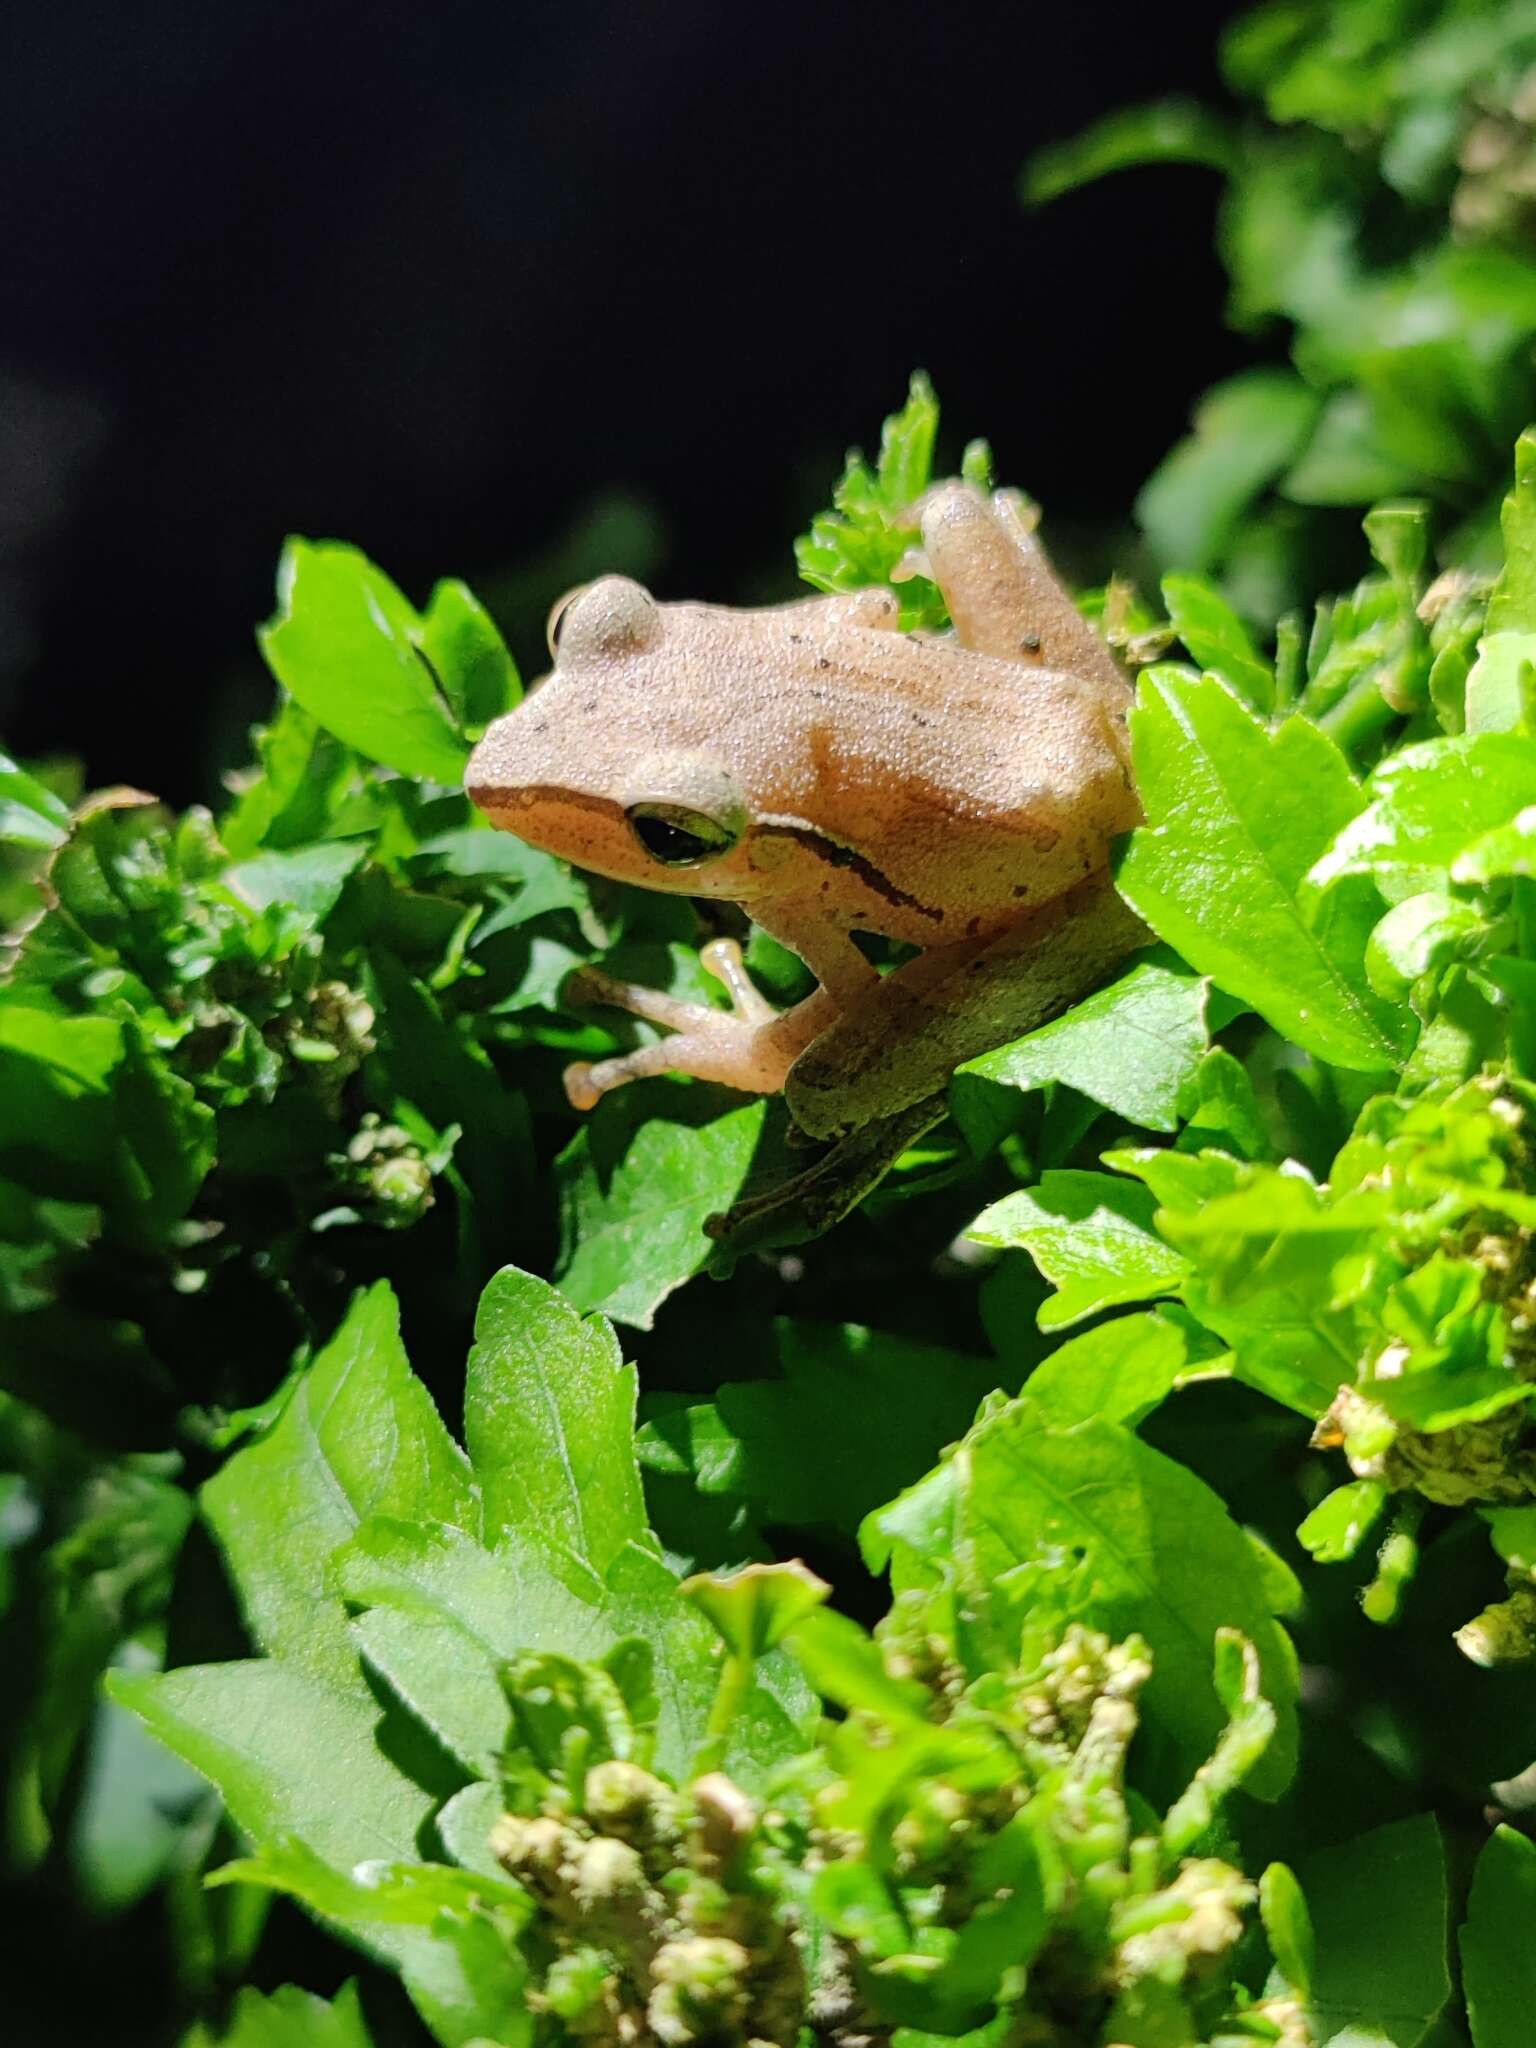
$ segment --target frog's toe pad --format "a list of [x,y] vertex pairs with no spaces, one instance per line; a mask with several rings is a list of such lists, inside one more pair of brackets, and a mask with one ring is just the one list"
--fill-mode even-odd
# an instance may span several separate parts
[[566,1096],[573,1108],[583,1112],[593,1110],[601,1098],[602,1090],[592,1084],[592,1062],[578,1061],[567,1065],[562,1076]]

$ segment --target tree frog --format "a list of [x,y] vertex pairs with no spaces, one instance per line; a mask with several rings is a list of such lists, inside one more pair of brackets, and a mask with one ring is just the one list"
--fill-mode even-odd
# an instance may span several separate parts
[[[619,1006],[672,1034],[612,1058],[567,1068],[566,1091],[579,1109],[632,1079],[671,1070],[759,1093],[783,1090],[799,1133],[835,1146],[799,1192],[814,1228],[844,1211],[914,1135],[937,1121],[953,1067],[1049,1019],[1094,986],[1147,935],[1111,886],[1110,843],[1139,821],[1125,730],[1130,688],[1114,657],[1061,587],[1017,497],[948,481],[913,508],[919,541],[906,565],[937,580],[954,625],[951,635],[899,631],[897,593],[885,586],[751,610],[657,600],[631,579],[610,575],[570,593],[550,614],[551,674],[484,734],[468,765],[467,791],[495,824],[588,870],[647,888],[730,901],[807,963],[820,986],[779,1015],[749,981],[734,941],[714,940],[701,958],[730,995],[730,1012],[586,971],[567,985],[572,998]],[[893,972],[879,973],[856,939],[878,933],[918,949]]]

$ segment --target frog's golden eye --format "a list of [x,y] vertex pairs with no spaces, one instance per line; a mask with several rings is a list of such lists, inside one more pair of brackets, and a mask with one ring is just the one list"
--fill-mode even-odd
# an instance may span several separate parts
[[645,854],[663,866],[678,867],[701,865],[729,851],[740,840],[742,827],[738,819],[716,817],[678,803],[662,801],[643,801],[629,805],[624,814]]
[[569,610],[590,586],[583,584],[574,587],[556,600],[548,615],[546,626],[546,637],[549,654],[552,660],[557,657],[562,628]]

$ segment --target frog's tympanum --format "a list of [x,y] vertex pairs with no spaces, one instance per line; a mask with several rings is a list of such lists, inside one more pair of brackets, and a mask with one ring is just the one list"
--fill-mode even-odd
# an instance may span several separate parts
[[[843,1214],[913,1137],[937,1121],[953,1067],[1044,1022],[1094,987],[1145,934],[1109,881],[1110,843],[1138,821],[1124,724],[1131,691],[1113,656],[1059,585],[1015,498],[948,482],[922,500],[918,564],[939,583],[953,622],[953,636],[899,631],[897,595],[883,587],[754,610],[656,601],[634,581],[610,575],[571,594],[551,615],[552,674],[485,734],[468,767],[468,792],[495,824],[588,870],[643,887],[732,902],[808,964],[820,987],[780,1015],[749,982],[733,941],[714,940],[702,957],[732,998],[731,1013],[586,972],[569,993],[630,1011],[671,1034],[622,1055],[567,1070],[567,1093],[580,1109],[631,1079],[672,1071],[761,1092],[783,1090],[800,1134],[836,1143],[791,1189],[802,1236]],[[773,1237],[784,1190],[716,1220],[737,1241]],[[920,950],[882,976],[855,939],[879,933]]]

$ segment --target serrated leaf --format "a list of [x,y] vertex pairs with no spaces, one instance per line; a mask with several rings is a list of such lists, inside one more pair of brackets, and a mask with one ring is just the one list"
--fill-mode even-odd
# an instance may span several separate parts
[[379,1513],[418,1514],[477,1530],[480,1512],[467,1462],[448,1434],[422,1384],[412,1373],[400,1340],[398,1306],[386,1282],[358,1295],[339,1330],[301,1378],[268,1434],[232,1456],[202,1491],[203,1509],[231,1562],[250,1627],[260,1646],[349,1691],[359,1686],[356,1661],[340,1601],[328,1589],[329,1557],[366,1516]]
[[1521,724],[1528,707],[1536,662],[1536,432],[1528,428],[1516,443],[1514,484],[1502,507],[1504,563],[1490,601],[1476,660],[1466,683],[1466,722],[1470,733],[1509,731]]
[[323,841],[315,845],[289,851],[264,853],[228,868],[221,878],[224,884],[255,910],[265,910],[274,905],[291,905],[321,923],[338,900],[346,880],[365,859],[369,848],[359,842]]
[[1211,1678],[1216,1630],[1232,1627],[1258,1648],[1264,1693],[1278,1715],[1276,1739],[1248,1782],[1261,1797],[1276,1798],[1289,1780],[1297,1760],[1295,1655],[1266,1602],[1262,1573],[1242,1532],[1204,1482],[1115,1423],[1094,1419],[1063,1423],[1026,1397],[979,1424],[952,1460],[959,1492],[955,1541],[977,1593],[1018,1565],[1075,1561],[1073,1617],[1104,1629],[1117,1640],[1134,1631],[1145,1636],[1154,1654],[1154,1675],[1144,1696],[1146,1723],[1167,1747],[1169,1784],[1183,1784],[1208,1755],[1227,1722]]
[[1318,892],[1348,875],[1367,875],[1391,903],[1443,886],[1447,873],[1470,843],[1508,823],[1536,802],[1536,743],[1514,734],[1486,732],[1426,741],[1393,753],[1371,777],[1366,789],[1366,805],[1317,861],[1307,881]]
[[494,2039],[499,2048],[522,2048],[533,2039],[533,2022],[527,1999],[527,1965],[513,1938],[528,1916],[529,1902],[520,1889],[503,1878],[404,1859],[366,1859],[345,1874],[329,1866],[298,1839],[267,1846],[259,1856],[221,1867],[212,1881],[257,1883],[300,1900],[320,1917],[347,1930],[364,1946],[384,1949],[397,1964],[414,2003],[442,2048],[465,2048]]
[[966,1233],[981,1243],[1006,1248],[1023,1246],[1058,1290],[1039,1310],[1041,1329],[1059,1329],[1108,1307],[1144,1300],[1176,1290],[1186,1271],[1185,1259],[1159,1236],[1153,1224],[1156,1202],[1147,1190],[1111,1175],[1076,1170],[1046,1172],[1036,1187],[1006,1196],[982,1212]]
[[[378,1519],[365,1525],[337,1560],[337,1579],[351,1603],[443,1627],[452,1653],[434,1667],[421,1641],[408,1662],[390,1662],[387,1675],[428,1726],[441,1729],[452,1752],[480,1764],[494,1713],[482,1679],[461,1690],[460,1678],[471,1666],[465,1639],[474,1644],[488,1669],[523,1651],[542,1651],[585,1660],[600,1659],[624,1638],[638,1636],[653,1647],[661,1708],[657,1762],[673,1775],[684,1774],[705,1730],[720,1671],[713,1631],[681,1598],[676,1577],[652,1550],[631,1544],[615,1561],[604,1584],[560,1577],[555,1556],[529,1531],[518,1531],[489,1552],[457,1530]],[[729,1768],[755,1783],[763,1771],[796,1752],[808,1699],[798,1684],[786,1683],[786,1662],[769,1658],[732,1732]]]
[[1316,727],[1296,717],[1270,733],[1218,681],[1157,667],[1143,677],[1132,725],[1137,776],[1149,822],[1133,834],[1117,874],[1117,884],[1139,914],[1193,966],[1256,1009],[1281,1032],[1333,1064],[1367,1070],[1393,1068],[1407,1045],[1406,1019],[1374,995],[1364,977],[1365,942],[1378,913],[1369,903],[1340,898],[1319,918],[1303,886],[1308,871],[1361,808],[1361,796],[1338,749]]
[[461,727],[476,733],[512,707],[522,694],[518,670],[490,614],[463,582],[449,578],[435,585],[420,623],[420,645]]
[[600,1585],[617,1556],[631,1542],[651,1543],[633,1442],[636,1395],[636,1369],[624,1363],[612,1328],[602,1316],[583,1316],[554,1286],[512,1266],[495,1275],[481,1297],[466,1375],[465,1439],[484,1501],[485,1529],[492,1543],[504,1529],[575,1559]]
[[1432,1817],[1425,1815],[1387,1825],[1300,1861],[1298,1875],[1311,1912],[1317,1943],[1312,1999],[1320,2048],[1414,2048],[1448,1998],[1446,1870],[1440,1833]]
[[1208,1042],[1205,1011],[1208,984],[1170,956],[1138,960],[1125,974],[1051,1023],[958,1069],[952,1085],[953,1113],[973,1143],[990,1135],[987,1088],[1035,1089],[1061,1083],[1143,1128],[1171,1132],[1177,1127],[1179,1096],[1197,1069]]
[[181,1667],[160,1675],[113,1673],[107,1691],[217,1787],[234,1822],[259,1844],[299,1836],[334,1870],[346,1874],[363,1858],[410,1861],[435,1799],[387,1760],[378,1743],[378,1707],[367,1693],[345,1694],[287,1662],[261,1660]]
[[556,1278],[572,1302],[641,1329],[649,1329],[660,1303],[705,1266],[714,1249],[703,1228],[708,1215],[728,1209],[744,1187],[762,1139],[767,1106],[759,1099],[700,1123],[658,1113],[636,1125],[634,1108],[616,1107],[600,1124],[583,1127],[557,1163],[562,1215],[562,1255]]
[[1196,665],[1216,673],[1254,711],[1266,715],[1274,709],[1275,678],[1272,666],[1261,656],[1244,621],[1217,589],[1200,577],[1173,573],[1163,578],[1161,588],[1169,619]]
[[249,1986],[239,1991],[224,2026],[199,2023],[183,2036],[178,2048],[372,2048],[355,1983],[348,1981],[330,2002],[290,1984],[265,1994]]
[[1210,1198],[1188,1209],[1163,1209],[1158,1226],[1190,1262],[1182,1296],[1193,1313],[1233,1348],[1237,1377],[1314,1419],[1326,1411],[1341,1384],[1353,1384],[1356,1366],[1355,1331],[1349,1311],[1338,1304],[1333,1274],[1339,1262],[1358,1248],[1374,1217],[1370,1198],[1330,1206],[1309,1181],[1290,1172],[1259,1168],[1230,1192],[1213,1190]]
[[1116,1318],[1060,1345],[1033,1370],[1027,1382],[1028,1398],[1064,1424],[1097,1416],[1133,1427],[1187,1379],[1205,1377],[1218,1370],[1209,1363],[1196,1363],[1191,1356],[1187,1334],[1179,1324],[1152,1312]]
[[1536,1844],[1509,1826],[1498,1826],[1479,1855],[1460,1940],[1464,1983],[1473,2048],[1526,2048],[1536,2007]]
[[458,787],[470,749],[455,727],[420,648],[423,624],[402,594],[358,549],[341,544],[292,538],[285,548],[278,574],[278,613],[259,633],[262,651],[277,680],[331,733],[366,757],[410,776]]
[[[708,1445],[697,1479],[706,1490],[727,1492],[749,1503],[758,1519],[777,1524],[841,1528],[851,1535],[866,1512],[919,1477],[941,1445],[962,1433],[997,1380],[997,1364],[859,1326],[786,1321],[774,1325],[781,1377],[728,1382],[717,1390],[714,1403],[686,1411],[692,1446]],[[648,1425],[652,1436],[669,1434],[665,1416]]]

